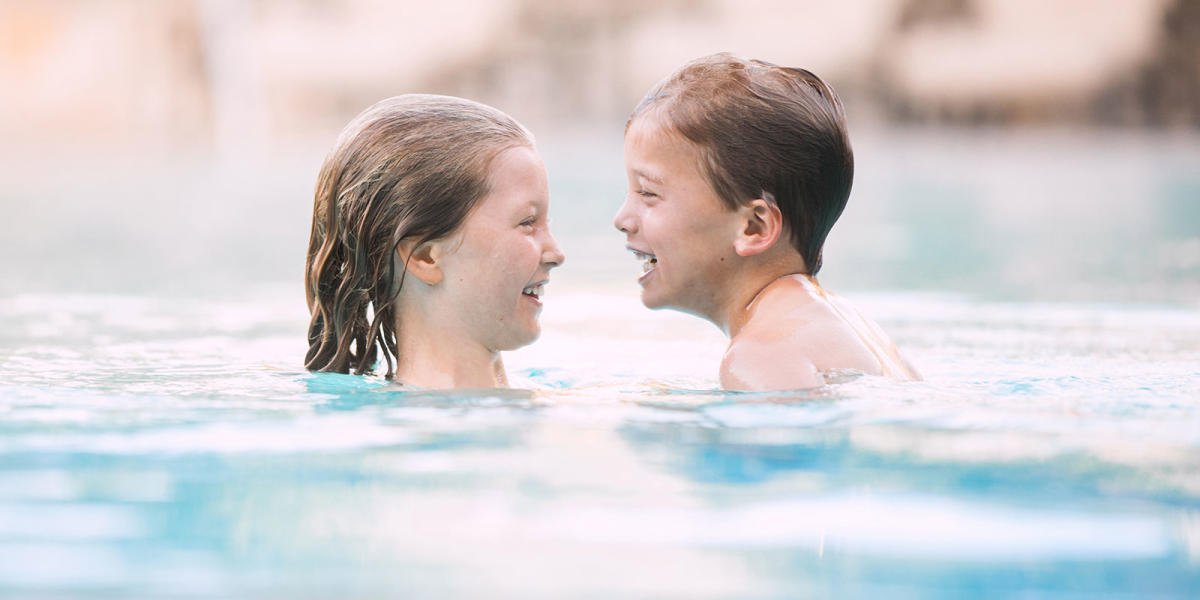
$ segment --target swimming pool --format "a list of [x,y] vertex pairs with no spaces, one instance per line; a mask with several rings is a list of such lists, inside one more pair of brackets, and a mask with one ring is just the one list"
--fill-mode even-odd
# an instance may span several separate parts
[[[540,342],[505,357],[514,384],[525,390],[406,394],[375,378],[306,373],[300,366],[306,320],[298,277],[254,281],[267,259],[236,252],[236,227],[194,218],[184,239],[206,242],[199,259],[166,241],[173,233],[141,228],[179,215],[143,206],[143,221],[117,228],[126,241],[88,255],[88,226],[107,215],[85,214],[64,225],[29,207],[7,234],[74,236],[68,252],[35,254],[16,269],[25,284],[4,283],[0,302],[0,597],[477,597],[1184,598],[1200,590],[1200,321],[1186,248],[1196,231],[1195,176],[1167,165],[1139,179],[1146,160],[1112,174],[1137,194],[1151,190],[1129,247],[1185,248],[1144,282],[1149,299],[1104,296],[1105,276],[1079,275],[1084,302],[1054,283],[1064,268],[1083,269],[1096,251],[1124,277],[1117,250],[1090,245],[1090,237],[1122,230],[1130,215],[1116,212],[1074,236],[1087,249],[1054,251],[1057,236],[1038,229],[1056,215],[1017,230],[1006,261],[985,240],[1018,220],[993,184],[961,188],[945,178],[863,184],[918,197],[928,204],[890,233],[877,228],[894,221],[850,215],[884,248],[847,238],[825,267],[845,284],[883,279],[876,292],[830,282],[877,319],[922,370],[927,382],[900,384],[862,376],[804,394],[725,394],[714,389],[722,337],[710,326],[682,315],[646,311],[637,303],[632,259],[607,259],[595,221],[609,206],[562,207],[568,262],[549,288]],[[889,254],[905,247],[918,264],[892,276],[869,271]],[[930,246],[930,237],[966,251],[989,279]],[[103,263],[110,288],[91,292],[88,266]],[[268,228],[245,247],[294,238]],[[252,207],[248,222],[282,205],[280,198]],[[137,246],[161,249],[167,257],[132,259]],[[902,286],[927,267],[934,284]],[[1019,292],[1013,262],[1025,265],[1028,287]],[[931,213],[951,220],[936,227],[924,223]],[[301,256],[302,239],[280,256]],[[303,216],[273,227],[288,232]],[[588,197],[582,189],[555,197]]]
[[[641,317],[632,298],[556,296],[545,312],[545,340],[508,360],[517,382],[533,391],[405,394],[375,379],[297,371],[295,311],[266,300],[213,302],[82,295],[65,297],[20,296],[0,303],[9,354],[0,395],[0,581],[5,595],[254,596],[400,595],[769,597],[805,594],[844,597],[1079,596],[1184,597],[1200,582],[1200,366],[1200,316],[1186,310],[983,305],[948,298],[860,297],[925,368],[928,382],[908,385],[861,377],[805,395],[721,394],[709,377],[721,348],[685,318]],[[604,323],[624,311],[634,333],[606,339]],[[49,307],[56,322],[37,322]]]

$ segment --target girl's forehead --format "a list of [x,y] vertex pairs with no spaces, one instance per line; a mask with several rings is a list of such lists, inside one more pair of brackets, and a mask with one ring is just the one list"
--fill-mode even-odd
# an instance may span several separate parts
[[477,214],[507,217],[509,213],[545,208],[549,202],[549,193],[545,170],[540,158],[534,149],[522,145],[504,151],[492,161],[488,183],[488,191],[473,209],[472,214]]
[[499,220],[508,221],[514,214],[537,213],[548,209],[549,203],[548,195],[538,190],[532,188],[525,190],[494,190],[482,197],[467,218],[478,217],[484,220]]

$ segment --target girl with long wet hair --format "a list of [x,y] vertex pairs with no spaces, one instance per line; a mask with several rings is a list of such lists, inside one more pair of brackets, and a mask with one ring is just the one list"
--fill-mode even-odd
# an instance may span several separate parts
[[542,291],[550,270],[565,260],[548,227],[549,196],[545,170],[529,131],[498,109],[464,99],[430,95],[404,95],[381,101],[355,118],[343,131],[322,165],[316,187],[305,282],[310,319],[305,367],[314,371],[366,374],[383,365],[385,377],[419,388],[505,387],[507,383],[500,352],[527,345],[538,338]]

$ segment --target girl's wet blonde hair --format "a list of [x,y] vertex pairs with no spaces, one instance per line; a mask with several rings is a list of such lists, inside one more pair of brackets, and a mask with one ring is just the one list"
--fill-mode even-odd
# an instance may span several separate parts
[[534,146],[531,134],[515,120],[497,109],[462,98],[417,94],[388,98],[367,109],[346,126],[322,165],[315,190],[312,227],[307,257],[305,283],[310,319],[305,365],[308,370],[362,374],[372,372],[381,352],[391,378],[398,356],[395,304],[407,270],[407,263],[397,265],[399,244],[412,239],[416,246],[445,237],[457,230],[488,189],[489,164],[499,153],[516,146]]

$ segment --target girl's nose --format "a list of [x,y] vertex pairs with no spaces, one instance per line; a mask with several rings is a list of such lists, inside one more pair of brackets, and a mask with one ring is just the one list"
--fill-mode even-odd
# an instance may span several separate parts
[[547,243],[543,251],[542,262],[551,268],[561,266],[565,260],[565,255],[557,243],[553,235],[547,234],[548,238]]

